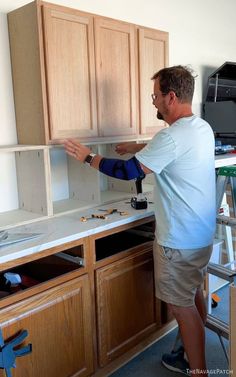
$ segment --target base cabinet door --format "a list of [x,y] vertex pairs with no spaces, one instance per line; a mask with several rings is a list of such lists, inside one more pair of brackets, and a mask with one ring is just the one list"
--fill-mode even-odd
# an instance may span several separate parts
[[99,365],[103,366],[120,355],[124,353],[138,343],[146,336],[158,327],[156,319],[154,292],[153,263],[152,256],[152,250],[148,250],[116,262],[104,267],[99,268],[96,272],[97,308],[98,337],[99,353]]
[[[88,275],[83,276],[75,279],[15,304],[1,310],[1,319],[0,326],[3,332],[3,336],[5,341],[14,336],[23,329],[28,330],[28,336],[25,340],[24,344],[32,343],[32,353],[16,359],[16,369],[12,369],[12,375],[15,377],[56,377],[87,376],[92,374],[93,370],[93,359],[91,307],[91,301]],[[1,369],[0,376],[5,377],[5,372]]]

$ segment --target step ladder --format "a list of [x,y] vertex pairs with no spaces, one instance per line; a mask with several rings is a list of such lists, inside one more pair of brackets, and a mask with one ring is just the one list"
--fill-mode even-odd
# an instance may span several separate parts
[[[225,220],[229,218],[230,214],[226,212],[226,216],[220,215],[220,210],[223,202],[226,195],[226,189],[228,184],[230,184],[232,193],[232,197],[234,214],[236,218],[236,166],[229,166],[227,167],[223,167],[219,168],[217,176],[216,187],[216,212],[217,224],[224,225],[224,236],[226,247],[227,254],[228,258],[228,262],[234,261],[234,255],[232,237],[231,226],[225,224]],[[221,217],[222,221],[219,221]]]
[[[236,219],[229,216],[220,215],[219,212],[222,202],[223,198],[225,194],[227,185],[229,184],[231,185],[234,210],[235,214],[235,190],[236,166],[231,166],[227,167],[223,167],[219,168],[217,176],[216,187],[216,223],[225,226],[225,237],[229,264],[229,268],[221,265],[209,262],[207,269],[208,273],[218,277],[227,281],[231,284],[233,283],[236,284],[236,271],[230,269],[230,263],[234,261],[234,254],[232,245],[227,245],[228,237],[231,237],[231,243],[232,241],[231,232],[231,228],[236,226]],[[228,362],[229,360],[228,354],[224,343],[222,338],[229,339],[229,324],[211,314],[207,315],[206,327],[215,332],[218,336],[227,360]]]

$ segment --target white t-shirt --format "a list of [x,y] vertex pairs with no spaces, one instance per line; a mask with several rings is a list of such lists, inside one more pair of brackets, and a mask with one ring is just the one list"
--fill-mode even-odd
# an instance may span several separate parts
[[155,212],[157,225],[156,228],[157,242],[161,245],[173,248],[186,249],[191,249],[204,247],[210,245],[213,241],[215,230],[216,219],[215,198],[215,172],[214,149],[214,136],[210,125],[202,119],[196,116],[180,118],[169,127],[156,134],[150,142],[139,152],[135,156],[142,164],[150,169],[154,172],[156,187],[154,193]]

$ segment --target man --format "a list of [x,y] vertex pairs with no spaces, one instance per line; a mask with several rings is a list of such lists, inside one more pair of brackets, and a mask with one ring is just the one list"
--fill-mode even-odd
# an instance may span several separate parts
[[165,120],[171,126],[157,133],[146,146],[140,144],[128,143],[118,145],[116,149],[120,154],[137,152],[133,158],[126,161],[115,159],[108,159],[98,155],[93,155],[88,147],[82,145],[75,140],[69,140],[65,142],[65,148],[68,154],[82,162],[87,161],[94,168],[108,175],[122,179],[133,179],[154,172],[156,185],[154,197],[156,216],[156,245],[154,249],[154,257],[156,296],[167,303],[177,321],[183,345],[188,361],[184,360],[182,352],[163,356],[163,364],[170,369],[185,373],[190,369],[192,376],[207,376],[205,356],[205,334],[204,325],[206,318],[205,304],[201,287],[206,266],[211,256],[213,239],[215,230],[215,183],[214,160],[214,136],[209,124],[192,113],[192,100],[194,89],[194,78],[188,68],[181,66],[160,69],[152,78],[154,82],[153,104],[157,109],[157,118]]

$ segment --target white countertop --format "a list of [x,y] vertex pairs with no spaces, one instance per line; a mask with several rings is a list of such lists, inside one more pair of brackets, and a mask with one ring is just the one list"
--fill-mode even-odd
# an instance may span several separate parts
[[[145,210],[134,210],[129,203],[128,205],[125,200],[114,203],[100,206],[83,211],[74,212],[70,214],[63,215],[59,217],[55,217],[30,224],[19,226],[9,230],[8,234],[19,233],[41,233],[41,235],[35,238],[28,240],[19,242],[6,246],[0,246],[0,263],[8,262],[26,256],[31,255],[62,244],[73,241],[111,229],[149,216],[154,215],[153,204],[148,204],[148,208]],[[116,213],[107,216],[107,219],[92,219],[82,223],[80,219],[83,216],[89,216],[92,214],[103,214],[103,212],[98,209],[104,209],[115,208],[121,211],[127,211],[129,215],[121,216],[120,214]]]

